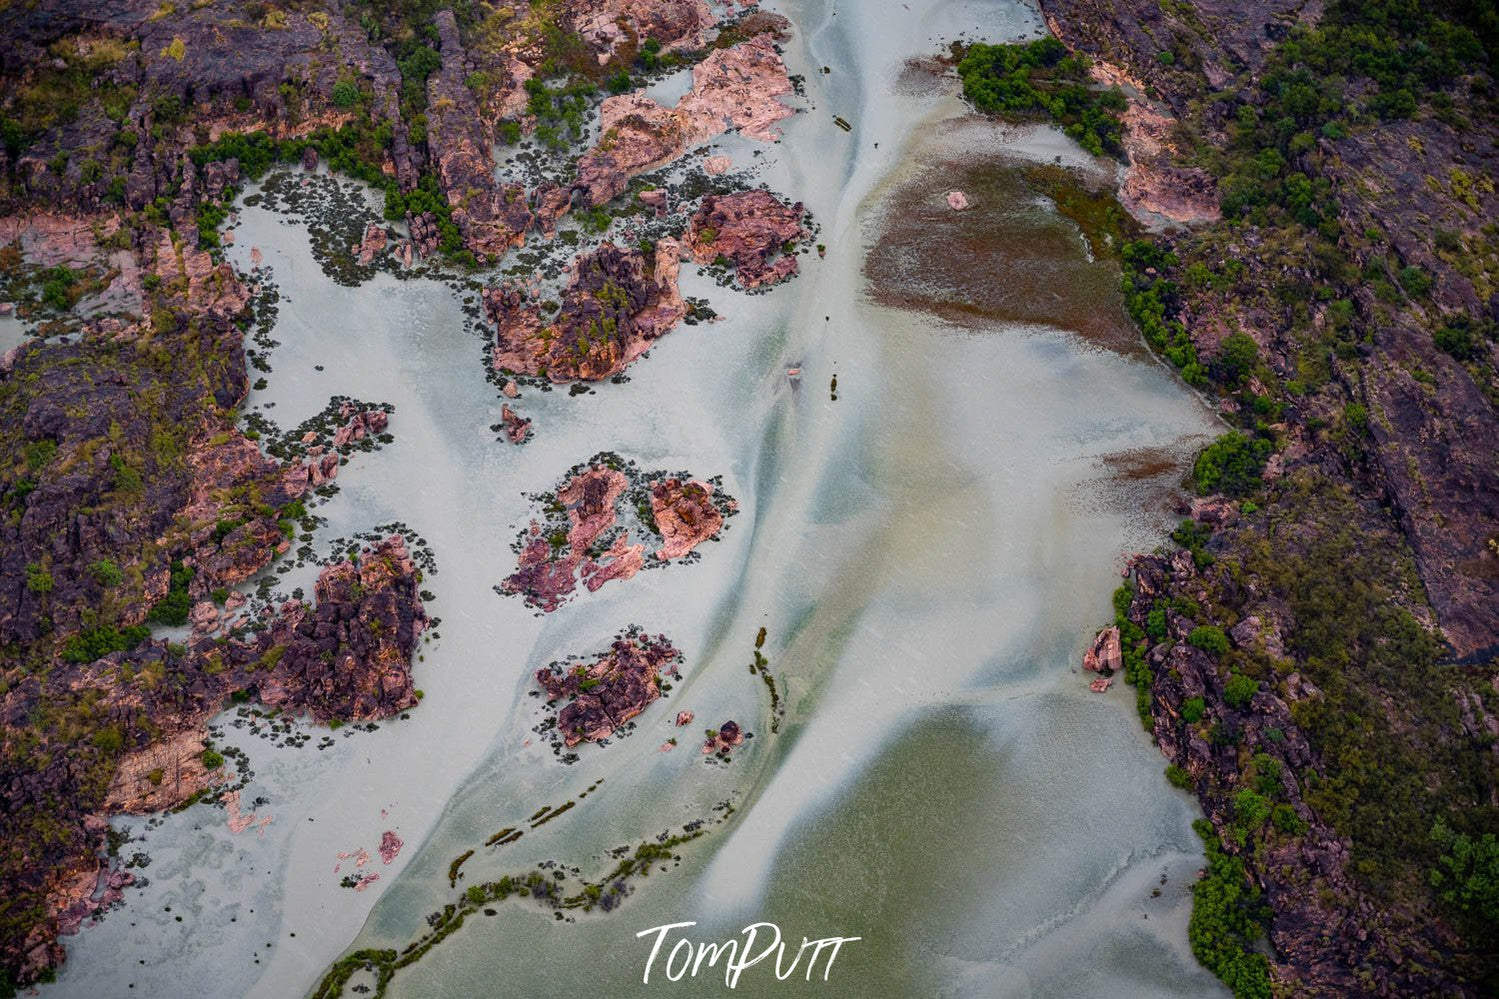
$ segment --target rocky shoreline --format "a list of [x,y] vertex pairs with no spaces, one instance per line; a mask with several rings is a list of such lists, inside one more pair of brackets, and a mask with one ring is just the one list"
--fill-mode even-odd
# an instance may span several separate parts
[[[1441,111],[1383,109],[1379,81],[1348,79],[1363,115],[1329,107],[1297,112],[1305,137],[1277,148],[1249,125],[1274,112],[1285,79],[1322,83],[1292,66],[1321,43],[1336,53],[1364,15],[1353,7],[1314,4],[1190,5],[1043,0],[1053,34],[1093,59],[1093,78],[1125,89],[1121,203],[1155,234],[1124,253],[1126,298],[1148,341],[1212,399],[1235,430],[1198,459],[1174,550],[1131,558],[1114,625],[1100,632],[1082,662],[1095,691],[1107,691],[1116,674],[1135,686],[1142,718],[1171,764],[1166,775],[1202,803],[1211,869],[1198,887],[1191,931],[1194,952],[1240,995],[1480,994],[1492,985],[1499,960],[1478,911],[1441,892],[1444,841],[1492,832],[1499,799],[1499,677],[1493,663],[1498,631],[1499,459],[1493,337],[1456,353],[1443,344],[1499,316],[1491,263],[1464,261],[1459,245],[1483,256],[1482,220],[1499,210],[1489,185],[1468,195],[1426,178],[1493,175],[1496,152],[1471,136],[1494,131],[1492,109],[1472,97],[1493,80],[1481,57],[1423,84],[1433,108],[1462,107],[1468,133]],[[1289,178],[1258,196],[1233,158],[1259,140],[1260,161]],[[1471,38],[1470,54],[1484,44],[1455,18],[1429,30]],[[1320,201],[1302,209],[1291,192],[1304,182]],[[1405,46],[1398,34],[1375,28],[1384,45]],[[1291,197],[1293,219],[1277,214],[1277,199]],[[1271,941],[1266,957],[1254,953],[1259,932]],[[1295,297],[1320,282],[1307,307]],[[1204,155],[1211,142],[1235,153]]]

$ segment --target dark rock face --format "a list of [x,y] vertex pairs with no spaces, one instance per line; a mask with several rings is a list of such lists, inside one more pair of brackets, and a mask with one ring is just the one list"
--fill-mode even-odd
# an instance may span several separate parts
[[803,239],[807,233],[802,224],[805,214],[800,203],[787,206],[766,191],[754,190],[730,195],[706,197],[692,217],[685,245],[695,262],[707,264],[722,256],[734,266],[736,280],[747,289],[785,281],[797,273],[796,254],[783,252],[783,248]]
[[686,307],[677,289],[678,243],[666,238],[658,243],[650,263],[638,250],[608,244],[577,258],[558,314],[544,320],[539,304],[526,301],[519,291],[487,288],[483,292],[485,312],[498,328],[492,363],[496,370],[546,377],[555,382],[576,380],[595,381],[617,374],[647,350],[656,339],[674,327],[686,315]]
[[[1249,703],[1234,709],[1225,700],[1225,676],[1215,658],[1186,642],[1195,622],[1168,612],[1168,633],[1145,654],[1155,676],[1150,695],[1155,738],[1167,758],[1191,775],[1207,818],[1225,834],[1224,848],[1241,856],[1271,906],[1270,935],[1276,954],[1272,975],[1279,981],[1351,994],[1428,994],[1457,988],[1449,972],[1441,970],[1442,952],[1454,944],[1439,924],[1415,925],[1411,913],[1382,907],[1371,900],[1350,874],[1353,858],[1349,843],[1303,800],[1308,781],[1327,774],[1322,761],[1298,723],[1293,707],[1322,695],[1295,674],[1287,697],[1262,689]],[[1263,842],[1239,846],[1227,833],[1236,823],[1236,794],[1250,786],[1237,780],[1240,758],[1272,759],[1281,778],[1274,795],[1287,803],[1302,830],[1295,838],[1261,834]],[[1204,583],[1187,552],[1173,556],[1141,556],[1135,563],[1136,594],[1127,616],[1143,627],[1150,609],[1178,594],[1201,592]],[[1207,705],[1205,717],[1194,721],[1183,706],[1193,698]],[[1213,729],[1233,731],[1233,743],[1206,737]],[[1379,985],[1369,993],[1364,986],[1371,980]],[[1397,960],[1402,951],[1416,961]]]
[[[352,77],[371,89],[374,119],[392,124],[389,167],[406,189],[415,186],[421,160],[409,143],[399,109],[400,72],[393,58],[339,8],[267,13],[264,6],[231,2],[180,6],[164,17],[155,4],[54,3],[0,11],[0,37],[7,39],[8,56],[0,67],[7,75],[52,59],[48,46],[82,31],[111,41],[139,43],[136,49],[102,57],[95,75],[114,86],[136,89],[123,124],[137,137],[119,173],[126,176],[125,201],[137,210],[166,189],[179,170],[183,151],[198,142],[193,128],[200,125],[213,134],[264,129],[277,136],[304,134],[321,124],[340,124],[351,116],[331,104],[332,89],[341,78]],[[86,180],[81,170],[88,157],[77,156],[59,173],[50,166],[55,153],[87,148],[109,152],[118,126],[96,107],[85,110],[73,124],[48,136],[20,155],[15,164],[18,181],[25,194],[73,210],[100,210],[111,173],[107,168],[103,179]],[[162,122],[162,100],[193,113]],[[282,85],[298,96],[289,105]],[[161,138],[153,137],[153,124],[162,124]]]
[[[209,443],[220,407],[235,405],[246,389],[241,334],[233,326],[204,323],[196,333],[184,329],[178,342],[203,360],[206,379],[163,379],[155,368],[160,356],[145,342],[91,340],[25,348],[0,388],[0,405],[31,447],[55,447],[55,456],[33,473],[29,494],[9,498],[24,511],[0,527],[0,643],[30,643],[45,632],[65,636],[81,627],[81,610],[98,602],[103,590],[95,566],[108,561],[123,571],[140,568],[139,584],[127,578],[112,591],[129,605],[124,624],[140,623],[151,601],[165,594],[169,548],[159,543],[179,515],[196,512],[213,517],[211,491],[255,485],[271,510],[241,518],[237,534],[212,539],[214,519],[187,540],[186,550],[205,570],[197,584],[201,592],[238,581],[266,564],[280,536],[274,510],[295,497],[280,479],[280,468],[237,433],[221,444]],[[90,373],[109,371],[102,381]]]
[[583,741],[596,742],[609,737],[661,696],[660,677],[663,671],[674,674],[682,657],[664,636],[633,635],[617,639],[608,651],[590,664],[578,664],[565,669],[555,666],[538,670],[535,677],[550,701],[568,701],[557,716],[557,728],[569,748]]

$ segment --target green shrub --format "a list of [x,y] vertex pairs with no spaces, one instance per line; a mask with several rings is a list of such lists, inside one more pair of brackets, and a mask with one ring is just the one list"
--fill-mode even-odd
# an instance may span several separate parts
[[1238,387],[1253,370],[1258,362],[1258,345],[1252,337],[1242,332],[1237,332],[1226,337],[1222,343],[1219,356],[1214,365],[1215,371],[1220,381],[1231,387]]
[[97,626],[87,629],[68,637],[62,648],[61,655],[65,661],[77,664],[89,663],[115,652],[134,649],[150,637],[149,628],[137,625],[121,629],[111,626]]
[[1209,445],[1198,458],[1194,466],[1194,480],[1198,493],[1205,495],[1220,493],[1234,497],[1242,497],[1254,491],[1262,484],[1261,475],[1265,461],[1273,449],[1271,442],[1262,438],[1252,438],[1238,431],[1231,431]]
[[185,565],[180,561],[174,561],[171,566],[169,590],[167,595],[154,605],[148,615],[149,621],[169,626],[181,626],[187,623],[191,606],[188,587],[195,574],[194,568]]
[[347,81],[339,81],[332,89],[331,96],[333,104],[340,109],[352,109],[359,103],[360,91],[354,83]]
[[211,748],[206,748],[203,752],[201,758],[204,767],[209,770],[215,770],[224,765],[225,759],[222,754]]
[[1165,768],[1165,776],[1171,785],[1179,789],[1185,789],[1189,787],[1191,782],[1190,774],[1183,768],[1172,762]]
[[1181,716],[1188,724],[1196,724],[1203,718],[1205,710],[1205,700],[1201,697],[1194,697],[1183,701],[1181,709]]
[[1091,84],[1086,58],[1069,55],[1065,46],[1050,36],[1026,44],[994,45],[980,43],[970,46],[958,67],[965,97],[980,110],[991,114],[1017,116],[1046,115],[1058,122],[1066,133],[1093,154],[1122,154],[1120,113],[1128,105],[1118,89],[1098,90]]
[[30,563],[25,567],[26,577],[26,586],[28,591],[39,594],[50,593],[54,587],[54,580],[50,572],[43,569],[36,563]]
[[1221,657],[1229,651],[1230,646],[1228,638],[1220,627],[1209,625],[1195,627],[1186,640],[1193,646],[1216,657]]
[[1299,817],[1293,807],[1288,804],[1282,803],[1274,806],[1271,815],[1272,824],[1280,831],[1290,835],[1299,835],[1305,832],[1307,828],[1306,822]]
[[1268,962],[1264,955],[1253,951],[1254,942],[1261,934],[1265,908],[1258,892],[1248,880],[1244,863],[1240,858],[1227,854],[1219,843],[1209,822],[1199,819],[1193,825],[1205,844],[1208,871],[1192,886],[1193,907],[1189,922],[1189,937],[1194,956],[1230,988],[1237,999],[1271,999]]
[[112,560],[100,560],[91,564],[90,573],[101,586],[108,587],[116,586],[123,581],[123,573]]
[[1255,790],[1247,788],[1236,793],[1234,800],[1235,825],[1242,832],[1251,832],[1261,827],[1270,816],[1271,804],[1267,798]]
[[1430,831],[1430,839],[1442,852],[1437,865],[1430,873],[1430,880],[1443,901],[1491,926],[1499,925],[1499,842],[1493,833],[1485,833],[1477,839],[1453,831],[1439,818]]
[[1233,674],[1225,687],[1224,699],[1228,705],[1237,709],[1248,705],[1259,690],[1259,682],[1253,678],[1242,674]]
[[48,439],[43,439],[38,441],[28,442],[23,449],[25,458],[28,468],[32,471],[39,471],[51,463],[56,454],[58,447],[55,441]]

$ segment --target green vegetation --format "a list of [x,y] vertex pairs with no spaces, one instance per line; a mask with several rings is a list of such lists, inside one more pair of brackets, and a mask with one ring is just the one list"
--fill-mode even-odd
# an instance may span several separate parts
[[1262,483],[1261,474],[1266,460],[1273,450],[1272,442],[1263,438],[1252,438],[1238,431],[1231,431],[1221,437],[1203,451],[1196,461],[1193,472],[1194,483],[1198,492],[1205,495],[1219,493],[1234,497],[1243,497],[1257,490]]
[[340,81],[332,87],[331,98],[334,105],[341,109],[351,109],[357,106],[360,101],[361,95],[357,85],[349,81]]
[[1492,832],[1476,838],[1454,832],[1440,818],[1431,829],[1430,839],[1441,852],[1430,874],[1430,880],[1444,902],[1476,918],[1491,928],[1499,923],[1499,841]]
[[590,98],[596,94],[597,88],[586,79],[575,78],[558,87],[550,87],[541,77],[533,77],[523,84],[528,96],[527,111],[537,118],[536,138],[544,144],[555,149],[564,149],[572,142],[580,139],[584,136],[583,117],[587,111]]
[[98,626],[86,629],[69,637],[63,645],[61,655],[65,661],[77,664],[89,663],[117,651],[127,651],[136,647],[151,637],[149,628],[138,625],[119,629],[113,626]]
[[1094,155],[1122,155],[1120,114],[1127,102],[1116,89],[1100,89],[1090,83],[1086,57],[1069,54],[1065,46],[1050,36],[1029,43],[1006,45],[975,44],[969,47],[957,66],[965,97],[983,112],[1010,117],[1048,116],[1058,122],[1066,133]]
[[1196,351],[1182,322],[1172,316],[1177,312],[1180,298],[1178,284],[1164,275],[1181,263],[1175,254],[1145,240],[1134,240],[1125,243],[1121,252],[1121,262],[1124,272],[1122,288],[1127,311],[1139,326],[1147,343],[1180,370],[1185,381],[1198,388],[1207,385],[1207,369],[1199,363]]
[[223,766],[225,762],[225,757],[217,751],[211,748],[207,748],[202,752],[201,760],[204,767],[209,770],[215,770]]
[[25,567],[26,579],[26,587],[28,591],[39,594],[51,593],[55,585],[53,577],[50,572],[44,569],[38,563],[30,563]]
[[1187,640],[1189,644],[1219,659],[1228,653],[1230,646],[1229,640],[1221,628],[1211,625],[1202,625],[1195,628],[1188,636]]
[[1224,696],[1225,701],[1229,706],[1239,709],[1247,707],[1258,692],[1260,687],[1259,681],[1251,677],[1240,674],[1233,674],[1225,687]]
[[1206,875],[1193,885],[1193,907],[1188,929],[1194,955],[1232,990],[1237,999],[1271,999],[1268,962],[1264,955],[1252,950],[1267,914],[1259,893],[1248,880],[1243,860],[1224,851],[1210,823],[1198,819],[1193,826],[1204,842],[1208,865]]
[[1418,5],[1405,0],[1340,0],[1331,4],[1313,29],[1298,25],[1275,50],[1252,93],[1245,94],[1229,131],[1229,147],[1212,157],[1214,169],[1222,178],[1224,216],[1263,225],[1294,223],[1335,241],[1339,232],[1338,210],[1327,179],[1317,176],[1316,153],[1319,139],[1336,140],[1367,123],[1412,117],[1426,104],[1456,124],[1460,121],[1442,90],[1486,58],[1485,49],[1496,40],[1493,4]]
[[168,594],[155,604],[148,614],[148,621],[169,626],[181,626],[187,624],[191,605],[188,587],[195,575],[195,570],[179,561],[173,561],[170,570],[170,581]]
[[111,587],[119,585],[124,579],[123,573],[112,560],[100,560],[91,564],[89,568],[90,574],[102,587]]

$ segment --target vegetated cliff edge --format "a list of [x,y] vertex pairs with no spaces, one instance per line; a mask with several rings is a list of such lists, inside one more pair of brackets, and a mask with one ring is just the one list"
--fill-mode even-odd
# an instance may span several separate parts
[[[1138,558],[1116,601],[1123,673],[1136,686],[1142,718],[1170,760],[1168,777],[1197,794],[1207,816],[1208,871],[1194,891],[1193,951],[1240,995],[1491,994],[1499,984],[1499,844],[1499,412],[1499,246],[1494,58],[1499,26],[1492,4],[1410,3],[1041,0],[1052,31],[1069,47],[1092,58],[1095,79],[1125,85],[1124,146],[1130,162],[1120,199],[1159,233],[1122,249],[1126,303],[1153,347],[1214,400],[1233,429],[1200,456],[1192,479],[1201,499],[1175,534],[1176,550]],[[1267,959],[1252,948],[1263,928],[1274,950]]]

